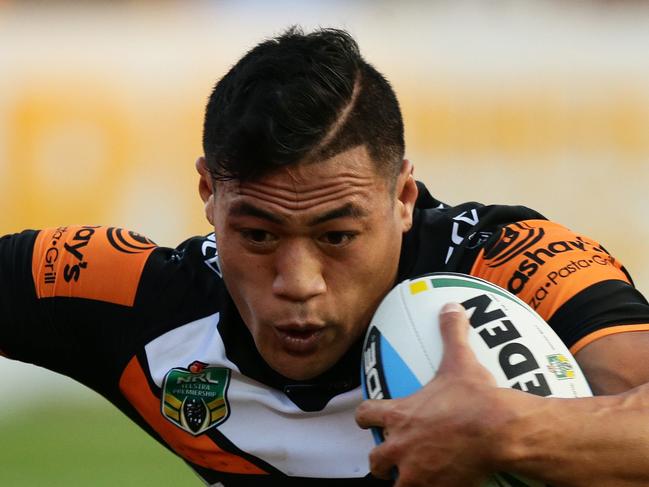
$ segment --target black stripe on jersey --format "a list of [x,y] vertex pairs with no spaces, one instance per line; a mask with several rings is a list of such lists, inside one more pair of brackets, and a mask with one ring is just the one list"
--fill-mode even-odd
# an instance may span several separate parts
[[611,326],[649,323],[649,304],[642,294],[626,282],[619,280],[608,280],[593,285],[580,292],[565,303],[557,310],[548,322],[565,344],[570,347],[580,339],[600,329]]
[[[275,467],[261,459],[248,453],[240,449],[218,430],[218,426],[211,429],[206,432],[209,438],[213,440],[218,446],[218,447],[227,452],[243,458],[273,476],[282,475],[284,474]],[[260,429],[259,434],[263,435],[267,433],[261,430]],[[252,475],[251,477],[257,478],[265,476]]]
[[[156,397],[161,398],[161,389],[153,380],[152,375],[146,353],[144,348],[137,353],[136,358],[142,370],[151,391]],[[186,364],[187,367],[190,364]]]

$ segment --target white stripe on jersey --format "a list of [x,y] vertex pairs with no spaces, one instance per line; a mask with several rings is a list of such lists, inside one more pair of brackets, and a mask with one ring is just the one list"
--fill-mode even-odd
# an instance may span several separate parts
[[289,476],[342,478],[363,477],[369,473],[368,454],[374,444],[370,432],[362,430],[354,422],[354,411],[362,399],[360,387],[334,397],[321,412],[303,412],[282,392],[264,385],[241,374],[237,366],[226,358],[224,344],[217,330],[219,319],[218,313],[177,328],[157,338],[145,347],[147,358],[153,381],[161,388],[165,375],[173,368],[185,368],[197,359],[211,366],[226,367],[232,370],[230,386],[226,395],[231,409],[229,418],[217,427],[237,447],[265,461]]

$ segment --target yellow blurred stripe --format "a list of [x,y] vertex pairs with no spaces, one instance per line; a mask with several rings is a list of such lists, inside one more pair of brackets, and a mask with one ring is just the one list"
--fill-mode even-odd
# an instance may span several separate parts
[[180,401],[172,395],[168,394],[166,394],[164,398],[165,402],[167,403],[176,409],[180,409],[182,405],[182,402]]
[[207,402],[207,407],[211,410],[215,409],[219,407],[223,407],[225,404],[225,399],[222,397],[220,397],[208,403]]
[[173,409],[166,404],[164,406],[165,415],[177,421],[180,421],[180,416],[178,411]]

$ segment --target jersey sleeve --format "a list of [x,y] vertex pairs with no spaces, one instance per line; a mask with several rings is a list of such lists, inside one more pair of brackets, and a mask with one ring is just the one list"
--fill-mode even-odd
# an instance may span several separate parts
[[558,224],[544,220],[528,220],[504,226],[496,238],[480,251],[470,271],[471,275],[485,279],[510,291],[528,304],[548,322],[575,354],[586,345],[603,336],[628,331],[649,331],[649,305],[641,293],[634,288],[631,278],[620,262],[606,251],[599,243],[585,236],[573,232]]
[[154,243],[138,234],[113,227],[81,226],[69,226],[22,233],[3,237],[0,242],[0,351],[10,358],[40,365],[72,377],[93,387],[104,377],[110,376],[109,369],[114,366],[115,349],[125,342],[124,337],[136,323],[136,317],[133,308],[142,274],[148,258],[156,247]]
[[10,356],[9,350],[13,348],[21,339],[17,336],[20,330],[28,329],[27,323],[38,321],[37,313],[34,306],[35,298],[31,276],[31,253],[37,232],[31,231],[26,231],[21,234],[9,235],[0,238],[0,354]]

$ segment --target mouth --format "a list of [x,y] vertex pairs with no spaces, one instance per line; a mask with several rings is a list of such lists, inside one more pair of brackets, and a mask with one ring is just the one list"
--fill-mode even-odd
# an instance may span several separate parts
[[318,347],[324,335],[324,326],[312,325],[287,324],[274,327],[275,332],[284,350],[290,354],[301,355],[306,355],[314,352]]

